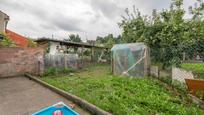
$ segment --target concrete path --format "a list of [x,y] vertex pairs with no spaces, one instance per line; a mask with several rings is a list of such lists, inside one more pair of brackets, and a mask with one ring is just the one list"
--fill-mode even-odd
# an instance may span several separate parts
[[[25,77],[19,76],[20,77],[6,78],[0,79],[0,114],[3,115],[29,115],[45,107],[47,107],[61,101],[68,105],[72,103],[60,95],[59,95],[52,91]],[[76,111],[81,115],[87,115],[90,114],[79,107],[77,106],[73,109]]]

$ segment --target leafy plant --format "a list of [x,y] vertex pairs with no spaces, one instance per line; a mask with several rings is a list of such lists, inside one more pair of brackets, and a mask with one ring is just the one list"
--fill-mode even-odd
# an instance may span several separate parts
[[2,37],[3,35],[3,40],[0,41],[0,46],[7,47],[15,47],[16,45],[5,33],[0,33]]
[[102,64],[94,65],[90,66],[83,70],[79,72],[75,73],[73,77],[48,77],[50,76],[40,78],[50,84],[55,86],[63,90],[78,96],[99,107],[105,110],[114,114],[121,115],[149,114],[203,114],[204,112],[196,106],[192,104],[185,105],[188,102],[166,90],[163,86],[160,81],[157,80],[150,77],[142,78],[133,78],[114,76],[110,74],[110,67]]
[[196,96],[200,99],[204,101],[204,91],[203,90],[199,90],[197,91],[196,92]]
[[36,47],[37,47],[37,43],[32,40],[29,38],[28,39],[28,47],[33,47],[31,48]]
[[67,74],[76,72],[74,69],[70,68],[61,68],[51,67],[49,68],[45,71],[43,76],[54,76],[62,74]]
[[122,41],[127,43],[136,42],[143,42],[147,44],[151,49],[151,56],[153,61],[157,62],[161,62],[164,69],[165,68],[171,66],[180,66],[182,57],[182,53],[184,52],[191,57],[198,54],[204,56],[204,23],[203,16],[204,4],[202,1],[198,0],[197,7],[190,7],[191,14],[193,15],[193,19],[184,20],[185,11],[183,8],[183,0],[172,0],[170,8],[162,10],[161,12],[154,10],[152,12],[152,16],[146,16],[142,15],[140,11],[134,7],[132,14],[127,8],[125,11],[127,15],[123,17],[122,22],[118,24],[123,30],[122,37]]

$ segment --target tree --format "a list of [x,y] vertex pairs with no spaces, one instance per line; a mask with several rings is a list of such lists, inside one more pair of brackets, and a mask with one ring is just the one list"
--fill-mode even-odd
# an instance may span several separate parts
[[78,35],[72,34],[70,34],[69,37],[68,41],[74,42],[78,42],[78,43],[82,42],[82,41],[79,35],[77,34]]
[[106,47],[107,47],[111,48],[114,44],[122,42],[121,41],[121,36],[120,35],[116,37],[113,36],[113,34],[108,34],[108,35],[103,37],[97,36],[96,41],[97,44],[101,45],[101,44],[105,46]]
[[168,67],[173,65],[178,66],[180,65],[182,56],[182,52],[185,52],[190,55],[191,54],[195,55],[199,52],[203,55],[204,39],[203,41],[204,35],[204,22],[202,18],[203,16],[202,11],[203,13],[204,6],[203,2],[199,2],[199,7],[194,7],[196,8],[191,7],[190,9],[192,12],[193,18],[189,20],[184,20],[185,11],[182,7],[183,4],[183,0],[173,0],[169,9],[165,9],[159,13],[154,9],[151,16],[147,16],[141,15],[140,11],[133,7],[133,13],[130,13],[128,9],[125,10],[127,16],[123,16],[123,20],[119,25],[123,30],[122,37],[122,41],[127,43],[134,42],[143,42],[147,44],[151,49],[151,56],[154,62],[160,62],[163,64],[163,68]]
[[[69,37],[68,41],[72,42],[81,43],[82,41],[79,35],[77,34],[78,35],[72,34],[70,34]],[[78,47],[74,47],[74,52],[76,53],[78,49]]]

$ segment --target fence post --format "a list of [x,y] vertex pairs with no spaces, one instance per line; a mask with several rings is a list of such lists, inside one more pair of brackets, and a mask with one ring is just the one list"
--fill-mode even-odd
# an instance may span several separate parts
[[64,54],[64,63],[65,67],[63,68],[67,68],[67,56],[68,55]]

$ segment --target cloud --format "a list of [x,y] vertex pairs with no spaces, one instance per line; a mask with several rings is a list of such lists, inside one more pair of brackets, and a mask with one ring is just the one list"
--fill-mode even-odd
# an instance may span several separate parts
[[106,1],[102,0],[91,0],[91,5],[93,9],[94,10],[95,10],[99,13],[101,13],[105,16],[109,18],[113,18],[117,17],[120,12],[123,11],[123,8],[119,8],[121,7],[117,6],[117,3],[111,0]]
[[82,29],[80,27],[80,20],[68,17],[65,17],[65,16],[61,14],[62,15],[57,14],[55,15],[53,15],[55,16],[50,18],[53,18],[49,20],[50,22],[51,23],[56,26],[60,29],[62,29],[66,31],[82,31]]
[[[169,8],[170,2],[172,0],[125,0],[65,0],[6,0],[0,0],[0,10],[6,13],[10,16],[10,20],[8,24],[8,28],[18,33],[32,37],[43,37],[41,36],[49,37],[53,36],[59,39],[66,38],[68,34],[72,33],[79,34],[81,35],[84,41],[86,38],[91,39],[95,39],[97,35],[104,36],[107,34],[111,33],[116,36],[122,33],[117,24],[117,23],[121,21],[121,15],[125,15],[124,13],[125,8],[132,8],[134,4],[136,8],[140,10],[142,14],[146,14],[151,15],[152,9],[156,9],[160,10],[164,8]],[[193,0],[184,0],[184,6],[186,10],[189,5],[193,5]]]

